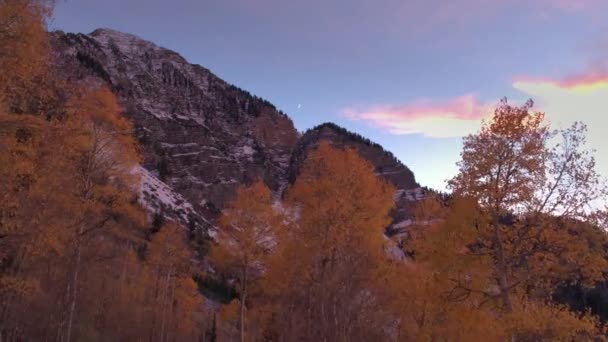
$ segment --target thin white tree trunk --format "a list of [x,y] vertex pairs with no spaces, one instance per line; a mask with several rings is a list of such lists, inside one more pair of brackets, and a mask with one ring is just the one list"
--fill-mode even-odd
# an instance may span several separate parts
[[80,242],[77,242],[76,249],[76,257],[71,285],[71,295],[69,307],[69,313],[66,332],[66,341],[69,342],[71,341],[73,323],[77,300],[77,284],[79,275],[79,271],[81,258],[81,249]]
[[164,341],[165,327],[166,308],[165,308],[170,284],[170,282],[171,266],[167,272],[167,275],[164,293],[163,295],[163,299],[161,302],[162,315],[161,316],[161,323],[160,342]]
[[247,284],[248,278],[247,280],[248,275],[247,268],[247,261],[243,267],[241,283],[241,294],[240,309],[239,326],[240,342],[245,342],[245,304],[247,297]]

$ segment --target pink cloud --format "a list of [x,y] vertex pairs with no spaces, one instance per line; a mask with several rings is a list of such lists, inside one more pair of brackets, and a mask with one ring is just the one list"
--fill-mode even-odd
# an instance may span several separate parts
[[474,95],[466,95],[442,101],[434,101],[424,100],[398,106],[380,106],[364,109],[354,109],[350,108],[343,111],[343,116],[351,120],[368,122],[374,126],[384,129],[393,134],[401,135],[408,134],[421,134],[431,137],[460,137],[473,132],[479,128],[482,119],[486,118],[490,112],[490,108],[486,105],[479,102]]
[[576,74],[561,78],[535,77],[530,77],[524,76],[520,77],[516,77],[514,83],[539,84],[551,84],[558,88],[572,89],[584,87],[589,87],[607,82],[608,80],[608,69],[602,65],[594,65],[593,67],[582,73]]

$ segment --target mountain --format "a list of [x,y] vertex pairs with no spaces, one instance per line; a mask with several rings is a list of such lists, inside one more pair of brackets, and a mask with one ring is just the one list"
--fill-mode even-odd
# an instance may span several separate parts
[[393,213],[395,224],[390,231],[406,226],[408,217],[407,204],[424,196],[412,172],[391,154],[379,145],[334,124],[323,124],[302,134],[298,133],[289,117],[270,103],[222,80],[204,67],[189,63],[177,53],[132,35],[108,29],[99,29],[89,34],[53,32],[53,40],[60,65],[68,78],[82,80],[95,84],[106,84],[116,93],[127,117],[134,123],[134,133],[142,146],[143,163],[140,169],[142,202],[153,212],[160,212],[185,224],[209,229],[213,227],[213,221],[232,196],[237,186],[261,177],[279,197],[289,183],[297,177],[298,169],[307,153],[322,138],[337,146],[354,148],[375,166],[377,174],[391,182],[398,190],[395,196],[399,209]]

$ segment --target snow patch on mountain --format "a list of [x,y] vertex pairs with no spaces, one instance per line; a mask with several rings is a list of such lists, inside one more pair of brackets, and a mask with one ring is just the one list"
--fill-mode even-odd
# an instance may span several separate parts
[[423,200],[426,196],[426,195],[423,188],[419,187],[418,188],[410,189],[400,189],[395,192],[394,197],[395,201],[405,200],[411,202]]
[[164,214],[166,214],[168,219],[177,221],[185,225],[193,219],[197,219],[201,220],[211,227],[215,227],[211,223],[199,215],[194,209],[192,205],[184,197],[177,193],[168,185],[160,180],[152,173],[141,166],[136,166],[132,172],[140,177],[139,194],[139,201],[142,206],[147,209],[150,214],[162,212]]

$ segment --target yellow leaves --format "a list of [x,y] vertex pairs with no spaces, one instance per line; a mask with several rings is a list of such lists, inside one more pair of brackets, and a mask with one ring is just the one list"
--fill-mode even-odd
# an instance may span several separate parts
[[433,221],[444,219],[449,210],[446,203],[436,196],[429,196],[419,201],[418,201],[412,210],[412,216],[414,220],[414,224],[418,223],[423,224]]
[[37,290],[37,286],[32,280],[28,280],[24,278],[11,276],[2,276],[0,279],[0,298],[4,297],[10,294],[19,297],[25,297],[33,294],[33,292]]
[[321,141],[317,149],[310,151],[295,182],[288,191],[283,206],[291,215],[280,241],[268,266],[262,288],[265,295],[264,307],[276,314],[271,316],[275,325],[275,332],[287,339],[303,336],[312,340],[372,340],[381,338],[383,321],[390,319],[384,314],[388,311],[381,305],[384,294],[377,284],[385,262],[383,233],[390,220],[388,215],[393,206],[394,189],[375,175],[373,167],[359,156],[356,151],[336,149]]
[[445,274],[423,265],[412,266],[402,265],[395,265],[387,274],[386,291],[393,296],[390,304],[400,316],[399,331],[400,341],[426,341],[441,340],[470,341],[474,340],[495,341],[513,340],[590,341],[598,335],[598,322],[588,315],[580,316],[571,312],[567,308],[544,302],[533,301],[523,296],[514,297],[514,308],[512,313],[502,313],[487,303],[491,298],[475,293],[459,298],[449,298],[454,292],[447,292],[452,284]]
[[[554,310],[541,304],[550,299],[558,286],[570,283],[591,285],[602,278],[608,266],[605,253],[601,249],[591,248],[594,239],[586,237],[594,228],[587,223],[586,207],[607,192],[600,185],[600,177],[594,169],[594,161],[584,149],[584,125],[577,124],[559,134],[550,132],[542,113],[531,113],[532,102],[515,108],[504,101],[496,110],[492,121],[485,124],[480,133],[465,137],[459,174],[449,182],[456,198],[438,234],[423,238],[414,249],[419,249],[420,259],[429,262],[433,269],[449,272],[460,287],[470,287],[461,285],[460,274],[465,274],[472,284],[471,288],[489,297],[488,304],[497,304],[495,311],[514,312],[512,301],[522,296],[527,298],[522,305],[539,306],[538,310]],[[560,134],[564,141],[560,148],[553,147],[550,139]],[[457,205],[465,196],[473,200],[468,208]],[[606,238],[605,234],[601,237],[595,236],[604,242]],[[549,313],[539,311],[539,315]]]
[[239,314],[240,302],[238,299],[234,299],[227,305],[222,306],[219,316],[220,319],[225,322],[233,322],[235,325],[239,318]]
[[145,254],[142,230],[146,220],[144,212],[135,203],[133,189],[139,182],[130,170],[140,159],[130,123],[123,115],[116,98],[108,88],[92,89],[81,84],[69,84],[47,64],[49,57],[45,22],[52,0],[0,0],[0,145],[0,287],[0,334],[10,330],[23,332],[11,339],[42,339],[52,335],[64,340],[67,313],[74,311],[74,339],[137,340],[193,340],[198,337],[194,314],[202,300],[192,276],[192,254],[183,229],[169,224],[153,237]]
[[393,206],[393,188],[374,175],[373,167],[358,156],[354,150],[337,150],[322,142],[317,150],[311,151],[301,170],[297,181],[288,192],[287,203],[299,211],[299,219],[296,225],[290,230],[296,239],[310,242],[310,252],[325,254],[332,249],[337,251],[355,249],[378,256],[382,251],[383,241],[382,235],[386,227],[390,222],[388,215]]
[[280,214],[273,207],[271,192],[263,182],[259,181],[248,187],[242,185],[238,188],[234,199],[230,202],[219,220],[220,226],[217,239],[218,243],[211,251],[211,260],[226,271],[233,272],[240,280],[243,269],[261,268],[265,262],[266,257],[271,250],[278,242],[278,232],[281,222]]
[[71,134],[75,140],[76,144],[74,148],[82,153],[92,155],[94,168],[100,168],[110,176],[118,172],[122,178],[130,174],[130,170],[140,160],[135,140],[132,136],[132,125],[122,114],[116,98],[108,88],[102,87],[95,89],[89,89],[74,96],[68,105],[68,125],[71,129]]
[[[211,250],[210,260],[221,272],[235,278],[238,282],[239,296],[243,302],[238,303],[239,309],[244,316],[238,319],[240,333],[244,336],[246,332],[245,325],[246,319],[245,306],[250,299],[251,288],[268,270],[268,258],[279,242],[279,232],[282,222],[281,214],[273,205],[272,193],[262,181],[258,181],[249,186],[241,186],[237,189],[235,197],[228,205],[219,220],[220,228],[217,237],[217,244]],[[233,319],[224,317],[224,321]],[[226,316],[228,313],[223,312],[222,316]],[[232,304],[226,310],[231,309]]]
[[183,274],[189,274],[191,265],[191,253],[187,243],[185,231],[179,226],[173,224],[169,224],[162,227],[158,233],[154,234],[149,249],[149,263],[163,272]]
[[546,156],[546,146],[549,135],[548,129],[542,125],[543,113],[530,113],[531,102],[521,107],[513,107],[504,100],[497,109],[491,122],[485,124],[481,131],[477,134],[465,137],[462,155],[462,160],[459,164],[459,174],[449,182],[450,188],[458,195],[472,196],[478,200],[481,205],[488,209],[504,211],[514,209],[531,200],[540,185],[543,181]]
[[72,104],[72,110],[76,115],[80,115],[95,122],[110,124],[117,129],[122,129],[129,128],[128,122],[119,116],[121,109],[115,96],[107,87],[101,87],[93,91],[89,91],[81,94],[80,98],[74,100],[77,102]]
[[504,340],[504,335],[500,327],[500,323],[492,313],[471,298],[455,300],[448,298],[449,280],[446,276],[422,265],[395,264],[386,274],[387,280],[384,290],[392,296],[389,304],[399,318],[398,331],[398,341],[433,341],[437,340],[470,341],[482,339],[489,341],[495,341]]
[[[420,312],[424,313],[426,328],[413,323],[402,327],[415,332],[416,340],[432,340],[442,336],[457,340],[473,340],[481,336],[488,340],[530,339],[563,341],[587,340],[596,333],[596,322],[586,316],[582,318],[564,308],[550,304],[551,297],[557,286],[568,281],[580,283],[586,281],[590,284],[600,279],[602,272],[608,268],[607,262],[601,249],[593,251],[589,248],[594,240],[606,241],[606,235],[594,235],[594,228],[581,222],[560,220],[548,217],[542,220],[522,218],[500,226],[501,251],[510,268],[508,272],[510,288],[506,290],[514,303],[512,312],[505,310],[501,298],[504,291],[496,279],[500,271],[496,265],[497,253],[492,226],[483,210],[471,199],[455,197],[441,215],[442,219],[431,225],[421,225],[414,228],[409,246],[414,252],[416,266],[401,269],[402,289],[390,291],[401,296],[402,309],[414,323],[420,319]],[[421,203],[422,209],[435,208],[435,204]],[[433,325],[433,319],[437,319],[437,325]]]
[[598,336],[597,323],[594,319],[587,315],[581,318],[571,312],[567,308],[549,304],[539,303],[523,300],[516,304],[514,311],[505,318],[504,323],[505,329],[509,336],[518,339],[536,339],[556,341],[591,341]]
[[394,205],[393,200],[394,189],[387,183],[375,176],[373,168],[370,164],[359,157],[356,151],[350,149],[344,150],[335,149],[322,141],[317,150],[311,151],[301,170],[297,181],[288,192],[287,204],[300,210],[300,219],[296,228],[306,241],[318,241],[325,250],[330,246],[338,246],[345,243],[355,243],[369,244],[371,249],[380,251],[383,243],[382,233],[390,221],[388,214]]
[[0,3],[0,45],[2,49],[0,53],[0,99],[0,111],[7,107],[20,107],[20,101],[24,100],[24,93],[35,86],[34,81],[45,71],[49,53],[49,47],[45,25],[46,18],[49,13],[49,9],[43,1],[27,0],[5,0]]
[[[42,50],[36,50],[39,56],[18,55],[27,52],[18,46],[11,50],[11,38],[6,36],[6,16],[9,10],[19,23],[8,28],[33,51],[46,43],[47,33],[38,21],[42,41],[36,41],[20,26],[28,20],[36,20],[34,11],[42,10],[42,2],[10,0],[0,2],[0,42],[6,43],[0,54],[0,85],[2,92],[0,100],[0,235],[0,281],[5,292],[0,293],[0,302],[6,315],[21,315],[23,306],[35,305],[41,313],[29,312],[32,316],[58,312],[58,317],[48,318],[50,326],[65,316],[67,295],[73,293],[84,323],[95,310],[102,299],[88,301],[85,289],[106,296],[108,289],[96,285],[111,283],[113,289],[127,287],[125,277],[113,277],[115,273],[106,274],[115,251],[110,244],[136,239],[135,234],[145,220],[145,214],[134,202],[133,185],[137,181],[130,171],[139,158],[129,122],[122,116],[116,99],[108,89],[71,88],[40,63],[47,57]],[[17,316],[12,324],[30,326],[34,337],[33,326]],[[40,291],[34,295],[29,278],[40,284]],[[77,280],[72,275],[101,269]],[[192,284],[182,280],[180,284],[191,294]],[[187,250],[182,243],[179,250],[182,254]],[[14,63],[9,60],[18,57],[22,59]],[[191,306],[193,302],[183,301],[184,305]]]
[[595,227],[584,222],[570,221],[563,221],[556,219],[547,219],[539,222],[538,230],[540,235],[539,239],[548,245],[546,250],[536,253],[530,257],[528,272],[532,274],[531,276],[539,288],[541,283],[550,290],[560,284],[575,283],[592,287],[597,282],[602,280],[604,273],[608,267],[608,261],[602,247],[608,240],[607,236]]
[[411,246],[415,253],[417,262],[427,265],[432,269],[441,272],[444,278],[450,278],[456,281],[466,281],[468,286],[477,290],[485,290],[488,286],[492,261],[489,255],[478,254],[474,246],[480,236],[485,225],[483,218],[478,210],[475,202],[469,199],[457,199],[452,201],[451,206],[444,215],[444,220],[436,221],[432,226],[425,225],[413,228]]

